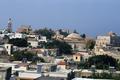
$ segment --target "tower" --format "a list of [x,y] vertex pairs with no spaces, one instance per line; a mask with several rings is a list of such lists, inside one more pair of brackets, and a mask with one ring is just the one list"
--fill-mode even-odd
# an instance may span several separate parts
[[7,30],[9,33],[12,32],[12,20],[13,19],[9,18],[7,26]]

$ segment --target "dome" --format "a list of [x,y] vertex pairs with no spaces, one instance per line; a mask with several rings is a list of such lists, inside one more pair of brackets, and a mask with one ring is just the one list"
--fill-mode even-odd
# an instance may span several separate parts
[[75,39],[81,39],[80,35],[76,33],[71,33],[71,34],[66,37],[66,38]]

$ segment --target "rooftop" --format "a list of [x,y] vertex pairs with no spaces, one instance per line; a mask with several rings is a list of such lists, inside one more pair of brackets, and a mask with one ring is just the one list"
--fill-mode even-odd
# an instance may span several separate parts
[[110,79],[95,79],[83,78],[75,78],[71,80],[112,80]]
[[72,33],[70,34],[66,37],[64,38],[67,39],[81,39],[80,35],[76,33]]
[[42,76],[40,75],[42,74],[32,73],[31,73],[19,72],[19,78],[24,79],[36,79]]
[[41,78],[37,80],[64,80],[64,78],[58,77],[39,77]]

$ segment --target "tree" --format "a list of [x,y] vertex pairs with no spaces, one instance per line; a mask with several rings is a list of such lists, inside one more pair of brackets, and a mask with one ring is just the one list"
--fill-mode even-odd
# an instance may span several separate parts
[[73,80],[71,79],[75,78],[75,72],[72,71],[69,73],[68,74],[67,80]]
[[5,35],[2,40],[1,42],[4,44],[4,43],[8,43],[9,41],[9,36]]
[[15,45],[13,46],[23,47],[27,47],[28,45],[28,43],[26,39],[16,38],[14,39],[10,39],[8,43],[11,44]]
[[86,38],[86,34],[82,34],[81,36],[84,40]]
[[62,54],[62,53],[65,54],[71,54],[72,52],[72,47],[68,44],[65,42],[60,41],[56,40],[52,40],[52,42],[43,43],[42,46],[43,46],[48,49],[53,48],[57,48],[59,53]]
[[72,53],[72,49],[70,45],[65,42],[55,41],[55,43],[57,47],[58,48],[60,53],[67,54],[71,54]]
[[95,65],[97,69],[108,69],[110,65],[111,66],[112,66],[116,68],[118,63],[117,64],[117,60],[110,56],[106,55],[98,55],[96,56],[90,57],[86,63],[88,63],[89,67],[92,67],[90,66]]
[[119,75],[114,77],[114,80],[120,80],[120,73]]
[[39,35],[46,36],[48,40],[49,39],[52,39],[52,37],[55,33],[52,29],[42,28],[44,29],[35,30],[34,32]]
[[78,68],[89,69],[90,69],[92,65],[95,65],[95,68],[98,69],[109,69],[110,66],[115,67],[115,69],[116,69],[120,68],[118,66],[118,61],[112,57],[107,55],[98,55],[90,57],[89,56],[88,60],[81,62],[78,64]]
[[14,60],[22,61],[24,59],[22,58],[27,58],[28,61],[32,61],[34,57],[37,57],[37,55],[33,53],[26,51],[16,51],[12,53],[13,55]]
[[23,59],[25,59],[29,61],[33,61],[31,62],[35,64],[38,62],[45,62],[44,58],[36,56],[38,55],[28,51],[16,51],[12,53],[13,55],[12,57],[11,55],[12,61],[16,60],[19,61],[23,61]]
[[98,79],[114,79],[111,74],[110,74],[106,72],[101,72],[103,73],[96,73],[89,78]]
[[32,63],[36,64],[38,62],[45,62],[45,60],[41,57],[33,56],[32,61]]
[[65,37],[69,35],[67,32],[63,32],[60,28],[59,30],[60,34],[65,36]]
[[93,40],[88,40],[86,44],[86,48],[92,50],[93,49],[95,45],[95,41]]
[[118,62],[117,69],[118,70],[120,71],[120,62]]
[[74,29],[73,33],[77,33],[77,34],[79,33],[75,30]]

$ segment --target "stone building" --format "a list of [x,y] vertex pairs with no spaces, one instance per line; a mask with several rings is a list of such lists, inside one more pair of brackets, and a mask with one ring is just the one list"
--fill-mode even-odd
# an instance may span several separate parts
[[71,44],[71,46],[74,52],[75,51],[86,51],[85,47],[86,49],[86,40],[80,37],[80,35],[76,33],[72,33],[70,34],[66,37],[65,36],[64,41],[68,43],[70,46]]
[[120,36],[115,33],[109,32],[107,35],[103,36],[97,36],[96,42],[94,50],[95,55],[96,54],[100,54],[107,53],[104,51],[110,51],[114,49],[115,50],[116,48],[116,50],[120,49]]
[[12,68],[10,67],[0,67],[0,80],[10,80],[11,75],[12,71]]
[[17,30],[16,32],[21,33],[27,33],[28,34],[32,32],[32,29],[30,25],[21,25]]

